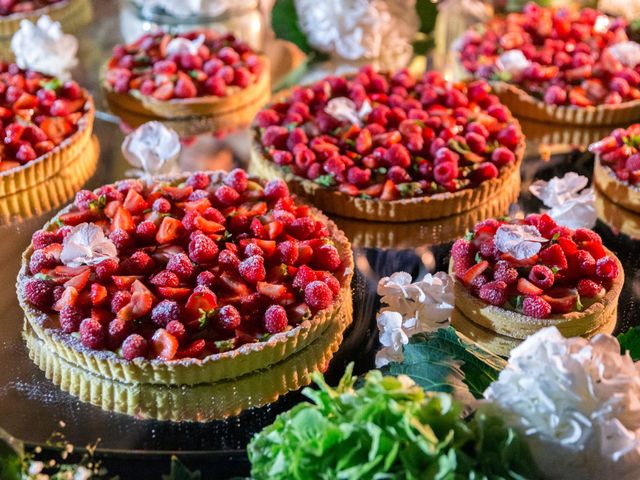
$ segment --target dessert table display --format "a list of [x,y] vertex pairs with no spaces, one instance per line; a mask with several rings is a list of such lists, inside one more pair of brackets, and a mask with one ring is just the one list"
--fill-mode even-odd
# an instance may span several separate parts
[[[171,2],[123,2],[122,11],[94,1],[95,21],[70,36],[48,17],[20,25],[0,69],[3,144],[0,177],[0,229],[4,235],[3,336],[0,357],[0,478],[148,478],[377,478],[637,478],[640,472],[640,322],[638,312],[640,138],[635,116],[640,68],[625,22],[590,9],[570,10],[525,5],[524,11],[470,26],[444,65],[459,64],[476,78],[456,82],[451,71],[378,67],[406,53],[407,35],[425,35],[424,9],[397,19],[413,2],[370,2],[350,30],[329,11],[302,0],[292,7],[305,42],[298,44],[225,29],[257,14],[258,2],[186,2],[184,13]],[[380,32],[390,50],[376,43],[373,26],[384,17],[396,18]],[[274,28],[282,32],[282,2],[276,2]],[[305,67],[302,50],[312,62],[322,52],[330,61]],[[193,3],[207,9],[207,15],[191,19]],[[309,28],[322,21],[326,37]],[[396,36],[391,25],[409,28]]]

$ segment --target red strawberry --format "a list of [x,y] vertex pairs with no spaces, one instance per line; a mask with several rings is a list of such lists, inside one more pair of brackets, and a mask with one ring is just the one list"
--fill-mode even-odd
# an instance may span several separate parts
[[524,278],[519,278],[517,285],[517,290],[521,293],[527,295],[531,295],[535,296],[543,293],[543,290],[532,283],[528,280]]
[[483,273],[489,266],[488,261],[484,260],[468,268],[460,279],[466,285],[470,285],[473,280],[479,275]]
[[160,244],[165,244],[173,242],[181,237],[184,233],[184,228],[180,220],[176,219],[172,217],[164,217],[156,235],[156,241]]
[[209,312],[216,308],[217,304],[217,297],[210,289],[205,286],[196,286],[186,303],[185,308],[185,312],[193,318],[199,318],[202,310],[204,312]]
[[96,306],[100,306],[106,303],[108,294],[106,287],[97,283],[93,283],[91,286],[91,292],[90,296],[92,305]]
[[176,338],[161,327],[153,335],[150,342],[150,353],[156,358],[167,361],[174,358],[178,349],[178,342]]

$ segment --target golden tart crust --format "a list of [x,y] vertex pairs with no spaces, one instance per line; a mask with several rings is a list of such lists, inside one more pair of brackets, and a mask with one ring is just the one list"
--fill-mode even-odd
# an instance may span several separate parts
[[254,174],[269,179],[284,178],[292,192],[308,200],[323,211],[344,217],[379,222],[403,222],[438,219],[455,215],[471,210],[499,197],[511,197],[511,191],[520,189],[520,167],[525,149],[525,143],[523,139],[518,146],[515,155],[515,162],[503,168],[497,178],[485,181],[476,187],[464,189],[454,193],[446,193],[388,201],[360,198],[345,194],[337,190],[328,189],[312,181],[285,171],[262,154],[259,142],[254,138],[251,150],[251,161],[249,169]]
[[[556,314],[544,319],[540,319],[528,316],[521,313],[488,304],[470,293],[466,287],[452,274],[454,278],[455,307],[469,320],[493,332],[512,338],[523,339],[543,328],[554,326],[558,328],[562,334],[568,337],[585,335],[602,328],[616,318],[618,300],[624,281],[624,271],[617,257],[605,247],[607,254],[616,260],[620,273],[612,282],[611,288],[607,290],[603,298],[596,300],[584,310],[560,315]],[[454,268],[451,260],[449,269],[451,274]]]
[[596,155],[594,167],[593,181],[597,188],[601,192],[613,202],[633,212],[640,213],[640,190],[633,187],[620,181],[612,170],[608,167],[603,165],[598,154]]
[[[157,359],[151,360],[139,358],[129,361],[108,350],[95,351],[85,348],[78,338],[51,327],[57,322],[49,315],[31,305],[25,298],[24,285],[28,278],[27,269],[33,249],[31,244],[23,253],[22,266],[17,279],[18,298],[30,327],[47,348],[70,363],[111,380],[135,384],[194,385],[235,378],[273,365],[301,350],[323,335],[332,324],[345,322],[349,324],[352,320],[351,280],[354,270],[353,258],[349,241],[333,222],[316,209],[312,209],[313,215],[325,224],[345,266],[345,272],[341,282],[341,290],[331,307],[321,311],[290,330],[272,335],[267,341],[245,344],[236,349],[211,355],[201,360],[191,358],[166,361]],[[186,179],[188,175],[182,174],[176,176],[162,176],[155,179],[167,181]],[[44,226],[45,230],[53,225],[53,219]],[[67,207],[59,213],[66,213],[71,207]],[[217,175],[222,176],[225,172],[219,171]]]

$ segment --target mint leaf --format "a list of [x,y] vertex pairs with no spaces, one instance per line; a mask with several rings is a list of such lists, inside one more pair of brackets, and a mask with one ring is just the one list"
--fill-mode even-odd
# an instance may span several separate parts
[[473,240],[474,236],[474,233],[471,231],[467,231],[465,234],[464,239],[468,241],[469,241]]
[[334,176],[330,174],[325,174],[327,175],[322,175],[318,177],[314,180],[314,182],[320,185],[328,188],[334,186],[336,183]]
[[200,471],[190,471],[176,456],[172,456],[171,460],[171,464],[170,471],[169,475],[163,475],[162,478],[164,480],[201,480],[202,477]]
[[640,360],[640,326],[636,326],[631,328],[617,337],[621,348],[621,352],[624,353],[628,351],[631,357],[635,362]]
[[299,27],[298,18],[294,0],[276,0],[271,12],[272,20],[272,27],[277,38],[280,38],[291,42],[298,46],[304,53],[309,54],[313,52],[313,48],[309,44],[305,35]]
[[409,376],[426,390],[450,393],[456,391],[468,391],[476,398],[481,398],[484,391],[498,376],[499,372],[505,367],[506,361],[500,357],[459,336],[452,327],[438,329],[434,333],[414,335],[404,349],[404,361],[400,363],[390,363],[386,371],[394,375],[405,374]]
[[419,183],[415,182],[407,182],[409,183],[398,184],[398,189],[400,193],[403,198],[412,198],[422,194],[422,189]]
[[40,86],[46,90],[55,90],[59,89],[62,85],[62,83],[60,79],[56,78],[53,78],[49,80],[43,80],[40,82]]

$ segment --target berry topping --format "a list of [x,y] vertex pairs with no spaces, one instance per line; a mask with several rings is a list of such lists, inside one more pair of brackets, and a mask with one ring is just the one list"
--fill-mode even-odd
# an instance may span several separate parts
[[[589,146],[589,150],[597,155],[602,165],[613,175],[620,181],[631,186],[636,186],[640,185],[640,124],[634,124],[625,129],[616,129],[608,136],[599,141],[594,143]],[[585,236],[581,241],[587,241],[593,239]]]
[[122,346],[122,353],[123,357],[127,360],[132,360],[136,358],[143,357],[143,358],[147,356],[148,348],[148,343],[145,338],[138,334],[131,334],[123,341]]
[[304,293],[305,302],[314,309],[321,310],[329,307],[333,300],[333,294],[330,288],[324,282],[318,281],[314,281],[305,286]]
[[551,313],[551,305],[547,301],[542,298],[538,296],[526,296],[523,301],[523,304],[522,308],[525,315],[536,318],[547,318]]
[[271,305],[266,311],[264,315],[264,322],[266,331],[272,334],[280,333],[285,330],[288,324],[287,314],[285,310],[282,306],[278,305]]

